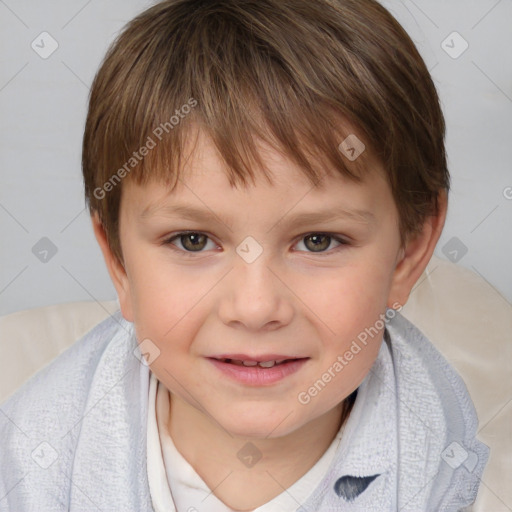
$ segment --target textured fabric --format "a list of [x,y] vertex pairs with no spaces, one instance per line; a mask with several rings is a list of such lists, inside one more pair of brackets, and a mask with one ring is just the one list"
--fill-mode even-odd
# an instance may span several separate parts
[[[476,502],[468,512],[510,512],[512,508],[512,487],[509,482],[512,471],[512,408],[509,403],[512,392],[512,306],[487,282],[475,272],[434,255],[414,287],[401,313],[421,330],[463,378],[478,414],[479,424],[478,436],[490,449],[490,455],[484,471]],[[67,303],[22,311],[0,317],[0,404],[40,369],[51,361],[82,336],[119,307],[114,302],[88,302]]]
[[[153,511],[147,473],[147,428],[150,370],[140,359],[132,325],[118,313],[104,321],[38,373],[0,406],[0,511],[114,510]],[[339,448],[324,478],[313,494],[301,507],[300,511],[459,511],[474,501],[490,449],[475,438],[477,416],[463,381],[423,334],[398,313],[388,324],[378,357],[360,387]]]
[[0,317],[0,404],[4,401],[38,371],[48,364],[98,324],[119,309],[118,300],[101,302],[88,301],[64,303],[20,311]]

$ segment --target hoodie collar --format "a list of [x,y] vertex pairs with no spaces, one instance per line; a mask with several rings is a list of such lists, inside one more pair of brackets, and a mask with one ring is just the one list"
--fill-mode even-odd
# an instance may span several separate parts
[[456,511],[474,502],[482,473],[488,458],[489,448],[475,438],[478,422],[475,410],[462,379],[420,330],[396,311],[387,322],[378,356],[373,365],[358,389],[357,397],[346,425],[345,432],[335,457],[324,479],[300,510],[386,511],[449,510]]

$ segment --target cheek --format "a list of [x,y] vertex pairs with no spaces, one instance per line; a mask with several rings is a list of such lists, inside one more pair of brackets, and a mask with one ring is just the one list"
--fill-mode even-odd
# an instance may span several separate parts
[[375,259],[374,254],[368,253],[365,258],[362,254],[357,262],[334,270],[313,288],[310,286],[309,298],[305,302],[315,314],[315,319],[311,319],[318,327],[322,341],[321,367],[323,372],[331,369],[339,378],[335,378],[336,384],[330,388],[332,393],[326,393],[323,400],[332,401],[333,406],[340,396],[347,396],[361,383],[376,359],[381,345],[382,335],[385,324],[382,318],[385,312],[391,276],[392,262]]
[[355,336],[366,327],[373,325],[381,313],[385,312],[390,282],[390,269],[385,265],[374,264],[370,261],[360,258],[358,262],[333,270],[318,280],[308,279],[303,285],[301,296],[305,298],[305,302],[316,315],[325,327],[325,332],[333,337],[346,340]]
[[172,338],[183,339],[179,332],[190,325],[190,319],[194,314],[195,310],[212,285],[205,276],[194,275],[153,255],[149,251],[144,254],[134,254],[131,263],[131,281],[130,285],[134,310],[134,322],[136,326],[138,339],[148,338],[158,340],[163,344],[165,339]]

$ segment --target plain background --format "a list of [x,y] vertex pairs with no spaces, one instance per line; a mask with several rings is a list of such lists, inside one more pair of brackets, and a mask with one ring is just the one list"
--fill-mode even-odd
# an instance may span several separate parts
[[[82,136],[90,84],[108,47],[125,23],[154,2],[138,0],[4,0],[0,2],[0,314],[69,301],[115,299],[116,295],[94,236],[85,206],[80,163]],[[481,275],[504,300],[512,301],[512,27],[512,2],[508,0],[387,0],[382,2],[408,31],[424,58],[438,88],[447,122],[447,147],[452,184],[447,222],[435,254],[444,259],[449,259]]]

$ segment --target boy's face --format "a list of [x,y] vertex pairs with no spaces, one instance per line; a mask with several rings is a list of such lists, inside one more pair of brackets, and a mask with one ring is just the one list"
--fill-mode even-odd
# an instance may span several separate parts
[[[395,268],[401,257],[398,215],[389,186],[379,168],[372,169],[362,185],[341,177],[325,177],[315,189],[292,163],[267,147],[262,155],[273,176],[274,186],[258,175],[258,184],[238,189],[230,186],[221,161],[209,139],[201,137],[187,165],[183,181],[171,195],[158,182],[142,187],[125,182],[120,215],[120,236],[125,268],[119,266],[114,279],[125,319],[134,322],[138,341],[149,339],[160,352],[150,366],[161,382],[195,412],[200,411],[233,435],[261,437],[285,435],[330,411],[360,385],[378,355],[383,333],[381,315],[402,298],[395,292],[404,286]],[[242,354],[247,359],[278,359],[301,358],[301,362],[273,368],[246,368],[216,360]],[[378,328],[378,335],[370,336],[349,361],[345,355],[355,339],[368,328]],[[204,211],[204,218],[196,221],[175,212],[179,204]],[[307,213],[326,215],[323,221],[294,221],[294,217]],[[186,230],[197,234],[179,237],[165,241]],[[321,379],[317,392],[307,391]],[[347,241],[348,246],[334,240],[335,235]]]

